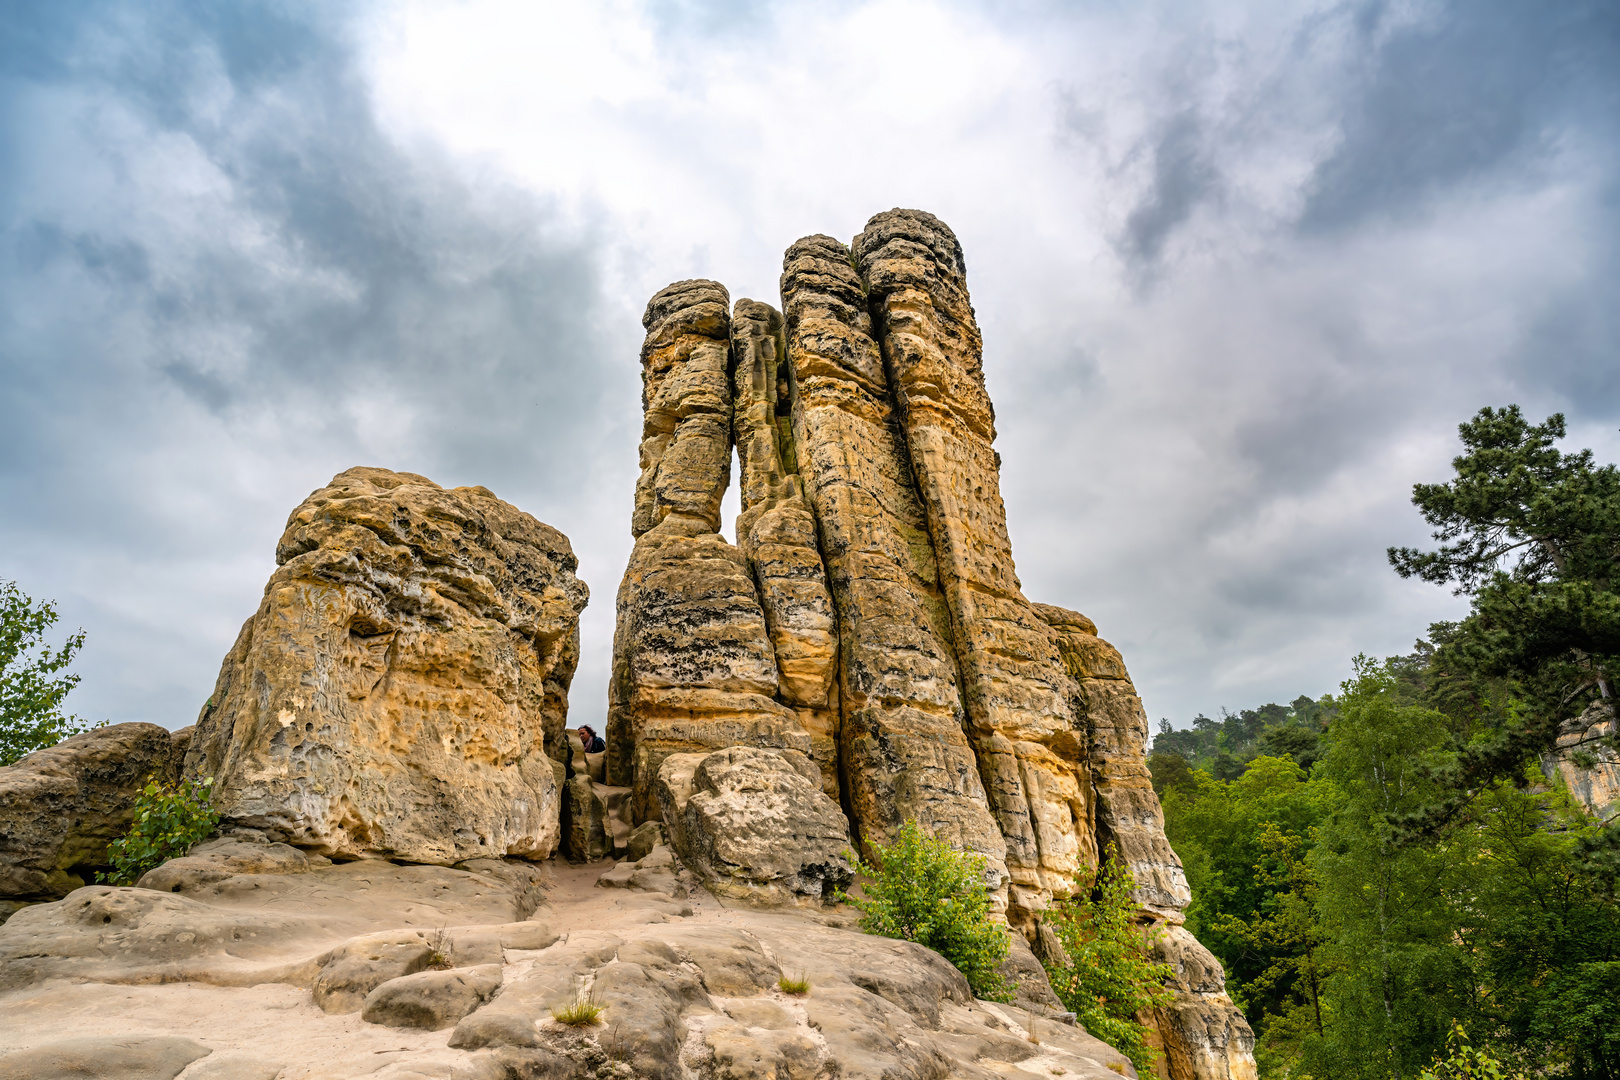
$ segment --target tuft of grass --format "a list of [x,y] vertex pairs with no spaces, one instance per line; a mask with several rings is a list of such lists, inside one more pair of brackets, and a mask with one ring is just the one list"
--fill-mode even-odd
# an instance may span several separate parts
[[778,987],[783,993],[796,996],[803,996],[809,994],[811,987],[811,983],[802,971],[798,977],[792,978],[785,974],[779,977]]
[[1105,1066],[1109,1069],[1123,1076],[1125,1071],[1124,1065],[1118,1062],[1110,1062]]
[[564,1005],[554,1006],[551,1011],[552,1018],[562,1024],[577,1027],[585,1027],[594,1026],[600,1023],[604,1007],[592,997],[577,996],[574,1001]]
[[451,970],[454,966],[452,958],[453,945],[445,927],[441,925],[427,940],[431,951],[428,961],[427,967],[432,970]]

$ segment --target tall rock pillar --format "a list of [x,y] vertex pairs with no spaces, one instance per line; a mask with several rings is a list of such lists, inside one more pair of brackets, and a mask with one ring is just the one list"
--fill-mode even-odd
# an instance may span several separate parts
[[982,371],[982,342],[968,294],[961,246],[947,225],[924,211],[896,210],[873,216],[854,247],[926,519],[946,604],[972,744],[989,801],[1007,844],[1007,864],[1012,880],[1010,917],[1028,917],[1054,896],[1070,896],[1077,871],[1094,862],[1085,740],[1076,733],[1070,702],[1074,691],[1049,630],[1020,591],[999,485],[999,456],[994,449],[994,414]]
[[729,479],[732,430],[729,297],[720,283],[699,280],[674,283],[651,298],[642,322],[647,333],[642,347],[644,428],[632,531],[637,541],[619,591],[607,730],[609,784],[632,787],[632,815],[637,822],[660,816],[653,786],[660,763],[672,753],[747,745],[811,751],[811,741],[792,710],[775,701],[779,672],[766,620],[744,555],[718,534],[721,500]]
[[823,790],[836,800],[841,793],[836,762],[839,706],[835,680],[837,656],[836,618],[819,549],[816,522],[805,497],[792,428],[792,374],[787,358],[783,315],[764,303],[742,298],[735,306],[731,327],[735,436],[741,475],[741,509],[736,526],[737,541],[755,578],[779,672],[778,700],[793,710],[811,738],[812,755],[823,775]]
[[887,843],[908,818],[956,847],[984,854],[998,889],[1006,881],[1005,844],[988,807],[978,768],[962,727],[962,704],[951,643],[951,620],[940,585],[926,516],[918,500],[906,447],[866,305],[864,288],[845,245],[827,236],[811,236],[796,242],[785,255],[782,288],[792,385],[792,432],[805,489],[814,512],[839,623],[841,720],[839,754],[852,816],[863,842]]

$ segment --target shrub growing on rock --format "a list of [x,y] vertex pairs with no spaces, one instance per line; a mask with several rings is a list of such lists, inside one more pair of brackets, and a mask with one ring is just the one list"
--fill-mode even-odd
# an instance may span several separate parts
[[1146,1028],[1135,1019],[1140,1012],[1168,1003],[1174,995],[1163,986],[1172,973],[1169,965],[1151,960],[1152,943],[1157,934],[1137,924],[1134,876],[1110,844],[1103,865],[1096,873],[1078,878],[1074,899],[1054,904],[1046,919],[1063,945],[1069,963],[1045,965],[1053,989],[1086,1029],[1130,1058],[1139,1075],[1148,1075],[1157,1052],[1146,1044]]
[[977,998],[995,1001],[1012,1001],[1011,988],[995,969],[1009,954],[1008,928],[991,920],[988,890],[984,882],[985,858],[975,854],[956,851],[943,841],[925,835],[914,820],[907,820],[890,846],[873,845],[880,865],[870,867],[851,854],[857,872],[870,878],[863,886],[864,898],[848,898],[863,914],[861,928],[867,933],[917,942],[940,953],[964,974]]
[[118,885],[133,885],[142,875],[171,858],[182,856],[212,833],[220,817],[210,804],[213,776],[204,780],[186,779],[176,786],[160,782],[154,777],[149,777],[134,806],[134,817],[129,833],[108,845],[108,860],[113,868],[111,873],[98,875],[98,881]]

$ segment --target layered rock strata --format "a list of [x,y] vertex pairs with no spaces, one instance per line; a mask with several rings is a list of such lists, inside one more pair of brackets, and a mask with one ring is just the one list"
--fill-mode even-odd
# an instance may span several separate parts
[[1039,909],[1049,897],[1070,895],[1076,873],[1090,863],[1090,817],[1083,790],[1086,765],[1070,705],[1074,693],[1049,629],[1023,595],[1015,571],[999,484],[999,456],[994,449],[994,412],[982,375],[982,342],[967,292],[962,251],[953,233],[936,218],[923,212],[898,210],[875,216],[854,244],[901,423],[936,555],[941,590],[949,610],[967,726],[990,805],[1006,843],[1014,909]]
[[1035,612],[1053,629],[1064,666],[1077,687],[1073,713],[1087,734],[1095,845],[1092,858],[1109,850],[1132,871],[1142,923],[1162,930],[1155,943],[1156,958],[1170,965],[1173,999],[1149,1018],[1163,1049],[1162,1070],[1172,1080],[1254,1080],[1253,1033],[1226,991],[1221,963],[1182,925],[1191,896],[1181,864],[1163,832],[1163,816],[1144,758],[1148,720],[1118,650],[1098,636],[1095,624],[1080,613],[1040,603]]
[[413,862],[450,864],[478,857],[546,858],[558,845],[560,792],[552,759],[566,757],[567,692],[578,659],[578,618],[589,597],[566,537],[479,487],[446,490],[418,475],[357,467],[341,474],[294,509],[277,549],[278,568],[226,659],[185,760],[187,774],[215,777],[214,802],[227,827],[249,827],[327,856],[347,859],[382,856]]
[[719,504],[729,480],[732,431],[731,330],[727,291],[716,282],[686,280],[655,294],[642,321],[647,333],[642,349],[644,418],[641,463],[632,528],[636,543],[618,593],[613,669],[609,692],[607,781],[611,785],[631,787],[635,821],[656,820],[662,814],[651,789],[662,761],[671,754],[749,745],[813,752],[813,742],[793,708],[778,700],[779,667],[764,607],[746,555],[719,535]]
[[[634,821],[666,816],[656,797],[660,767],[674,755],[738,746],[807,752],[847,814],[852,839],[870,854],[909,818],[958,848],[982,854],[999,910],[1038,945],[1042,912],[1112,845],[1136,876],[1143,919],[1173,928],[1178,997],[1161,1018],[1172,1077],[1252,1077],[1252,1036],[1225,994],[1217,963],[1179,926],[1190,897],[1145,768],[1146,719],[1119,655],[1081,614],[1028,601],[1017,578],[1000,490],[994,418],[960,244],[947,226],[926,212],[896,210],[875,216],[850,247],[828,236],[806,236],[786,251],[781,282],[782,311],[745,298],[727,315],[725,288],[711,281],[678,282],[653,297],[644,320],[644,440],[632,529],[637,544],[620,590],[609,730],[609,782],[632,787]],[[723,417],[740,461],[741,505],[734,548],[720,536],[717,506],[730,476]]]

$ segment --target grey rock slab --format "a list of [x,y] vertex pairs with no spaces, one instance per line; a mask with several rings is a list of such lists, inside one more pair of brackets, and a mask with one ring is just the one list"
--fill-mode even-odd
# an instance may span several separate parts
[[333,951],[315,979],[312,990],[315,1003],[326,1013],[348,1013],[360,1009],[372,991],[386,983],[423,970],[431,963],[434,951],[424,936],[411,934],[402,937],[398,935],[374,935],[351,942]]
[[361,1008],[361,1018],[369,1023],[385,1026],[438,1030],[452,1026],[485,1003],[500,988],[502,977],[500,964],[487,964],[467,969],[423,971],[393,979],[379,985],[366,996]]
[[194,1061],[207,1055],[212,1051],[193,1040],[170,1036],[127,1036],[123,1037],[90,1037],[61,1040],[0,1056],[0,1080],[69,1080],[93,1077],[99,1080],[172,1080]]
[[229,1052],[216,1052],[195,1062],[184,1071],[179,1080],[276,1080],[284,1066],[250,1056]]

